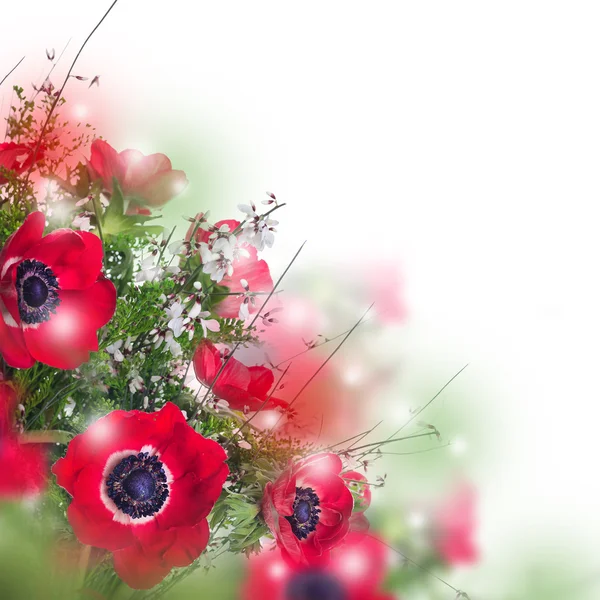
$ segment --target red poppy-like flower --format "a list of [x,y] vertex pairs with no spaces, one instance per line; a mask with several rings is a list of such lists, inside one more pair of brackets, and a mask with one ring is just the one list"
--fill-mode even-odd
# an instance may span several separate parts
[[[227,275],[219,282],[220,286],[228,287],[230,294],[240,294],[227,296],[215,306],[215,312],[225,318],[238,318],[241,306],[245,301],[249,315],[256,312],[262,304],[260,300],[256,303],[247,301],[244,295],[248,290],[252,293],[270,293],[273,288],[273,283],[268,265],[263,259],[259,260],[256,248],[243,242],[240,246],[241,251],[233,262],[233,272],[231,276]],[[190,240],[195,230],[195,238],[197,242],[208,242],[210,233],[192,223],[186,235],[186,241]],[[240,224],[238,220],[224,220],[216,223],[214,227],[219,228],[225,225],[229,226],[229,231],[233,233]],[[201,213],[196,216],[197,221],[202,217]],[[247,287],[243,284],[242,280],[246,281]]]
[[168,402],[160,411],[153,413],[117,410],[100,419],[70,442],[65,458],[58,460],[52,469],[57,478],[57,482],[74,497],[68,509],[68,518],[77,537],[83,543],[113,551],[115,571],[132,588],[147,589],[160,582],[173,568],[190,565],[207,546],[209,535],[207,516],[220,494],[228,473],[225,451],[216,443],[195,432],[186,422],[180,409]]
[[380,591],[388,568],[388,558],[386,546],[373,537],[354,533],[350,533],[341,545],[333,550],[328,564],[312,566],[288,563],[276,549],[265,549],[261,554],[250,557],[248,578],[243,585],[242,600],[260,600],[267,598],[274,600],[391,600],[393,596]]
[[293,563],[312,564],[326,562],[331,549],[340,544],[348,533],[353,509],[353,497],[341,475],[342,463],[338,455],[330,453],[323,453],[308,458],[292,465],[273,483],[267,483],[262,502],[262,514],[282,551],[282,555]]
[[157,153],[146,156],[136,150],[127,149],[119,153],[106,142],[100,139],[95,139],[91,147],[91,156],[87,166],[91,181],[101,180],[105,191],[113,192],[113,178],[117,179],[124,196],[132,198],[135,202],[154,207],[162,206],[185,189],[188,183],[185,173],[180,170],[174,170],[168,157],[163,154]]
[[476,495],[472,487],[467,484],[463,484],[436,510],[433,516],[432,530],[433,544],[441,557],[448,565],[466,565],[475,563],[478,559],[479,553],[474,538],[476,527],[475,507]]
[[[203,339],[196,349],[193,360],[194,368],[197,379],[208,388],[212,385],[212,390],[217,397],[226,401],[233,410],[244,410],[246,406],[251,411],[256,411],[262,406],[269,395],[274,383],[274,376],[271,370],[263,366],[255,366],[247,367],[232,356],[228,361],[222,372],[218,375],[225,360],[215,345],[207,339]],[[286,408],[289,404],[272,396],[263,409],[271,409],[275,407]]]
[[[35,149],[28,145],[9,142],[0,144],[0,166],[7,171],[12,171],[18,175],[30,167],[33,162],[34,153]],[[7,183],[8,180],[3,173],[0,172],[0,185]],[[43,151],[40,147],[37,153],[36,160],[40,160],[43,156]]]
[[44,489],[46,481],[46,460],[42,448],[36,444],[22,444],[14,427],[14,415],[17,403],[17,398],[14,390],[7,382],[0,382],[0,464],[2,464],[2,477],[0,477],[0,499],[13,499],[38,493]]
[[29,368],[37,361],[62,369],[74,369],[89,359],[89,352],[98,350],[97,330],[105,325],[113,316],[116,305],[116,291],[114,285],[102,275],[103,253],[101,240],[91,233],[59,228],[43,238],[45,218],[42,212],[34,212],[27,217],[24,223],[8,240],[0,252],[0,352],[9,365],[18,368]]

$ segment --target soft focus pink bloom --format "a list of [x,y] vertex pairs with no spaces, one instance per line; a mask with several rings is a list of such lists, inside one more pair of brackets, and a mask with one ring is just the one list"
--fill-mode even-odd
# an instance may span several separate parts
[[438,508],[434,515],[433,522],[433,542],[437,551],[445,562],[451,565],[472,564],[478,560],[479,552],[474,540],[476,525],[475,507],[476,499],[476,492],[469,484],[463,484],[458,489],[445,503]]
[[[11,171],[18,175],[27,169],[32,165],[35,148],[28,145],[9,142],[4,143],[0,143],[0,166],[7,171]],[[36,161],[42,160],[45,150],[41,147],[37,150]],[[4,184],[8,181],[4,175],[0,173],[0,185]]]
[[352,533],[346,537],[343,544],[333,550],[328,565],[310,566],[289,564],[277,549],[265,549],[260,555],[250,557],[248,577],[244,585],[242,595],[243,600],[318,600],[322,598],[338,600],[387,600],[394,597],[381,591],[381,587],[387,571],[387,549],[385,545],[371,536]]
[[119,153],[106,142],[100,139],[95,139],[91,147],[91,157],[87,166],[91,181],[101,180],[105,190],[109,192],[113,191],[113,177],[116,178],[125,196],[132,198],[137,202],[153,207],[160,207],[184,190],[188,183],[185,173],[180,170],[173,170],[170,159],[163,154],[153,154],[146,156],[136,150],[125,150]]

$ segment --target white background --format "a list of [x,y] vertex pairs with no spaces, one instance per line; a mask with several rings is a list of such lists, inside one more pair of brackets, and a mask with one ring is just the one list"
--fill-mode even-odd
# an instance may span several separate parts
[[[425,356],[444,361],[449,376],[468,361],[469,400],[488,416],[493,460],[479,469],[485,558],[478,580],[507,567],[515,550],[536,531],[564,545],[593,542],[600,535],[597,433],[600,399],[598,378],[600,319],[598,214],[600,147],[600,9],[595,2],[273,2],[213,2],[121,0],[83,53],[75,73],[101,76],[101,87],[89,95],[89,119],[105,125],[101,131],[116,147],[135,146],[147,152],[173,148],[178,137],[189,150],[184,164],[206,179],[201,185],[193,180],[188,197],[198,191],[198,210],[209,193],[219,217],[270,189],[290,205],[272,262],[280,269],[301,241],[308,239],[304,265],[334,263],[356,259],[397,261],[406,276],[411,335]],[[25,53],[26,84],[46,68],[45,47],[61,50],[71,36],[60,74],[108,3],[103,1],[33,1],[2,5],[2,75]]]

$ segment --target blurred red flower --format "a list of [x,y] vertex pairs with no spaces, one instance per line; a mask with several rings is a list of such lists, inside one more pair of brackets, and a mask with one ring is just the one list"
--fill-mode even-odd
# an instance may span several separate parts
[[[217,397],[226,401],[233,410],[244,410],[246,406],[251,411],[256,411],[264,404],[274,383],[274,376],[271,370],[263,366],[257,366],[247,367],[235,358],[231,357],[219,376],[219,371],[224,363],[224,359],[215,345],[207,339],[203,339],[196,349],[193,360],[194,368],[197,379],[207,387],[213,385],[212,390]],[[276,407],[287,408],[287,403],[272,396],[264,408],[269,409]]]
[[0,464],[2,464],[2,477],[0,477],[0,499],[13,499],[39,493],[45,488],[47,467],[45,455],[41,446],[34,444],[22,444],[14,427],[14,415],[17,405],[17,397],[14,389],[6,382],[0,382]]
[[[12,171],[17,174],[22,173],[32,165],[34,156],[35,149],[28,145],[9,142],[0,144],[0,171],[4,169],[8,171]],[[8,179],[1,171],[0,174],[0,185],[7,183]],[[43,149],[40,147],[37,152],[36,161],[43,157]]]
[[95,139],[91,147],[91,156],[87,166],[91,181],[101,180],[105,191],[113,192],[113,178],[117,179],[124,196],[131,198],[135,202],[154,207],[162,206],[185,189],[188,183],[185,173],[180,170],[173,170],[170,159],[163,154],[156,153],[146,156],[136,150],[127,149],[119,153],[106,142],[100,139]]
[[262,600],[266,598],[273,600],[392,600],[393,596],[380,591],[387,571],[387,551],[385,545],[373,537],[354,533],[350,533],[341,545],[333,550],[328,564],[316,566],[290,565],[276,549],[266,550],[259,555],[250,556],[248,577],[243,586],[242,600]]
[[22,226],[9,238],[0,252],[0,352],[10,367],[29,368],[37,361],[62,369],[74,369],[89,359],[89,352],[98,350],[97,330],[105,325],[113,316],[116,305],[116,291],[114,285],[102,275],[103,257],[102,243],[98,237],[88,232],[78,232],[68,229],[58,229],[43,238],[45,215],[39,211],[28,216]]
[[476,518],[475,514],[476,496],[474,489],[469,484],[463,484],[434,512],[432,530],[433,544],[443,560],[449,565],[472,564],[478,560],[479,553],[474,539],[476,528]]
[[348,533],[354,503],[352,495],[340,474],[342,470],[342,462],[338,455],[330,453],[323,453],[305,459],[292,465],[273,483],[267,483],[262,502],[262,513],[266,523],[281,549],[283,557],[293,563],[308,564],[326,563],[331,549],[340,544]]
[[190,565],[206,547],[209,537],[207,517],[220,494],[228,473],[225,452],[217,443],[198,434],[187,424],[180,409],[170,402],[157,413],[117,410],[100,419],[70,442],[65,458],[59,459],[52,469],[59,484],[74,497],[67,511],[69,520],[78,539],[83,543],[112,551],[116,571],[129,586],[138,589],[147,589],[159,583],[173,568]]

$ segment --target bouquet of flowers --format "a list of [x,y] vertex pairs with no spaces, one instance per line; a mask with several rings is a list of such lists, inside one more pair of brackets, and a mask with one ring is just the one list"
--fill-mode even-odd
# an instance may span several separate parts
[[[160,209],[188,185],[187,177],[165,155],[116,150],[89,125],[61,118],[65,97],[48,79],[28,95],[22,87],[14,87],[15,101],[7,119],[6,141],[0,145],[0,460],[3,467],[0,488],[1,501],[26,500],[23,514],[51,530],[52,547],[76,556],[71,588],[62,586],[56,597],[86,593],[88,598],[117,598],[125,588],[137,598],[163,598],[185,577],[224,553],[249,555],[249,575],[241,594],[248,599],[268,597],[284,600],[384,599],[401,583],[389,559],[390,545],[372,530],[366,516],[374,489],[383,485],[384,478],[369,479],[368,464],[382,455],[381,447],[408,439],[437,437],[438,431],[430,425],[416,433],[400,432],[379,442],[365,442],[374,427],[345,439],[334,439],[335,427],[322,417],[327,406],[335,406],[343,394],[330,370],[330,361],[363,319],[335,338],[314,337],[295,352],[279,326],[287,305],[278,292],[298,253],[276,279],[261,254],[274,245],[279,216],[285,205],[269,192],[260,203],[241,204],[231,218],[213,221],[207,211],[186,218],[183,235],[160,226]],[[470,541],[472,521],[443,511],[429,539],[418,573],[475,556]],[[321,360],[314,360],[313,352],[327,343],[333,350]],[[362,406],[368,404],[368,389],[360,389]]]

